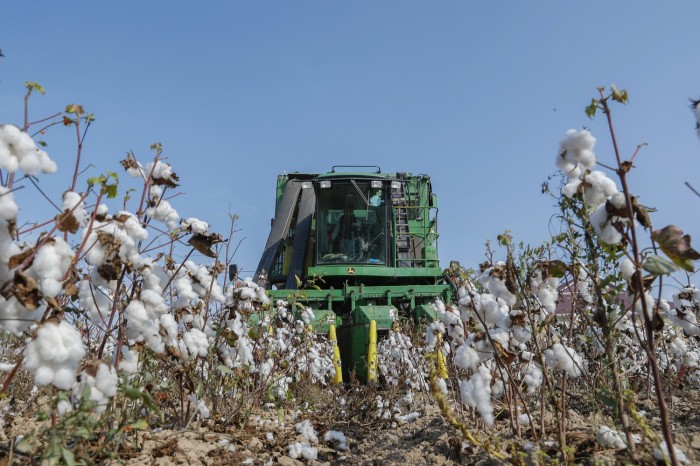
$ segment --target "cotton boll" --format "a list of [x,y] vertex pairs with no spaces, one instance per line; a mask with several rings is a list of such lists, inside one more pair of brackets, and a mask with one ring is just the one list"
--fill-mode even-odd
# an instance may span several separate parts
[[10,173],[14,173],[17,169],[21,169],[28,175],[35,175],[40,172],[47,173],[52,173],[56,171],[56,165],[45,152],[37,149],[36,145],[30,136],[25,132],[13,125],[0,125],[0,168]]
[[165,224],[170,230],[176,230],[180,225],[180,216],[167,200],[155,197],[153,200],[154,206],[147,208],[145,214],[160,222]]
[[[638,295],[634,303],[636,312],[640,315],[643,311],[646,306],[647,316],[651,319],[653,318],[654,306],[654,299],[649,292],[645,292],[641,299]],[[643,303],[642,298],[644,301]]]
[[462,342],[464,338],[464,329],[461,318],[454,310],[450,309],[449,311],[443,313],[442,320],[444,324],[447,331],[448,336],[452,338],[455,343],[458,344]]
[[580,179],[573,179],[565,184],[562,189],[562,193],[565,197],[569,198],[573,198],[573,196],[577,194],[582,182]]
[[539,367],[534,362],[530,362],[526,367],[524,371],[524,375],[522,379],[527,386],[527,393],[534,393],[541,385],[543,381],[543,374]]
[[490,371],[483,365],[468,379],[463,379],[459,382],[461,401],[467,405],[476,408],[484,422],[488,426],[492,426],[494,422],[494,409],[491,400],[491,393],[490,382],[491,378]]
[[202,419],[209,419],[211,413],[208,407],[203,400],[198,400],[195,394],[190,394],[188,398],[191,403],[196,406],[196,410]]
[[618,244],[622,239],[622,235],[615,227],[612,223],[612,219],[608,218],[608,213],[605,207],[605,204],[600,204],[591,216],[590,221],[600,241],[609,244]]
[[226,299],[220,286],[210,272],[207,267],[198,265],[189,259],[184,265],[193,278],[193,289],[199,294],[202,299],[210,299],[220,303],[224,303]]
[[579,131],[572,129],[570,129],[565,132],[564,138],[560,141],[560,153],[571,150],[591,150],[595,147],[596,140],[589,130],[583,130]]
[[71,403],[67,400],[63,399],[59,400],[56,406],[56,409],[59,417],[62,418],[64,415],[73,411],[73,407]]
[[137,351],[133,351],[127,346],[123,344],[121,353],[122,357],[119,368],[122,371],[130,375],[137,373],[140,369],[139,356]]
[[505,277],[507,272],[505,263],[499,262],[494,266],[487,269],[483,272],[480,278],[480,282],[484,285],[487,290],[497,298],[502,300],[509,306],[513,306],[516,301],[516,296],[509,291],[506,284]]
[[434,349],[438,339],[438,335],[445,333],[445,325],[441,322],[432,322],[426,330],[426,334],[425,339],[427,349],[432,350]]
[[159,326],[148,313],[143,303],[136,299],[132,299],[127,306],[125,310],[125,315],[127,319],[127,338],[134,341],[145,341],[150,348],[157,353],[161,353],[165,350],[162,339],[159,333]]
[[623,439],[620,433],[606,426],[601,426],[596,434],[596,440],[599,444],[605,448],[623,449],[627,447],[626,443]]
[[633,263],[629,258],[625,256],[620,262],[620,271],[623,278],[627,280],[630,280],[636,271],[635,265]]
[[318,443],[318,439],[317,434],[315,430],[311,424],[309,420],[305,420],[295,425],[295,430],[297,434],[301,434],[305,439],[313,443]]
[[465,344],[460,345],[455,352],[454,361],[457,367],[461,369],[476,369],[480,363],[480,359],[479,355],[475,349]]
[[545,350],[545,363],[553,369],[556,370],[564,370],[569,376],[574,377],[580,376],[583,363],[583,359],[571,348],[559,343],[555,343],[550,349]]
[[596,207],[606,202],[607,198],[618,192],[616,184],[602,171],[594,171],[584,175],[583,196],[584,202],[592,207]]
[[433,309],[438,315],[442,315],[446,312],[446,308],[444,303],[439,299],[435,299],[433,303]]
[[78,286],[79,292],[78,294],[80,306],[88,311],[91,323],[95,325],[105,325],[111,311],[112,305],[111,295],[108,295],[106,291],[98,287],[93,287],[89,280],[82,280]]
[[184,334],[183,339],[191,357],[201,356],[202,357],[206,357],[209,347],[209,343],[205,334],[200,330],[195,328],[190,330]]
[[193,217],[192,218],[182,219],[180,223],[180,230],[190,231],[194,233],[204,234],[208,232],[209,227],[208,223]]
[[164,184],[171,186],[177,186],[179,179],[177,175],[174,172],[171,165],[160,161],[148,163],[145,172],[151,174],[152,179],[157,181],[156,185]]
[[260,303],[264,306],[270,304],[270,299],[266,292],[265,288],[261,287],[258,287],[256,291],[256,297]]
[[[3,186],[0,186],[0,220],[9,220],[14,219],[17,215],[19,209],[14,200],[13,193],[7,188]],[[4,228],[4,225],[0,224],[0,228]]]
[[34,375],[34,382],[38,385],[46,385],[50,384],[53,380],[55,375],[55,371],[50,367],[44,366],[40,366],[35,370]]
[[302,311],[300,316],[304,323],[304,324],[309,325],[313,320],[315,318],[313,310],[309,307],[307,307]]
[[84,203],[81,194],[71,191],[67,191],[63,193],[62,200],[62,208],[63,212],[72,212],[72,214],[81,226],[85,226],[88,215],[84,208]]
[[[57,324],[52,322],[46,323],[37,330],[36,337],[27,344],[24,351],[24,367],[33,374],[39,374],[41,381],[40,385],[52,384],[58,388],[66,390],[70,389],[76,380],[75,374],[79,362],[85,353],[80,334],[77,330],[64,320]],[[50,375],[48,371],[41,368],[47,368],[54,372],[52,380],[47,380]]]
[[296,443],[289,445],[288,456],[294,459],[302,457],[308,460],[317,460],[318,449],[314,448],[307,444],[296,442]]
[[324,436],[324,441],[330,444],[334,449],[339,450],[348,450],[347,439],[344,433],[339,431],[329,430]]
[[73,388],[73,400],[77,403],[80,399],[86,386],[90,388],[90,395],[89,399],[97,404],[95,411],[97,414],[104,412],[108,405],[110,399],[116,395],[117,389],[118,379],[116,371],[113,367],[101,362],[95,370],[94,375],[86,369],[80,375],[80,382]]
[[0,327],[13,333],[14,335],[19,336],[33,325],[40,320],[46,309],[45,305],[41,305],[32,311],[26,308],[13,297],[7,300],[0,295]]
[[[669,457],[668,446],[664,440],[659,446],[654,448],[653,452],[653,456],[656,460],[661,461],[665,461]],[[680,464],[690,464],[690,462],[685,454],[678,446],[674,444],[674,449],[676,456],[676,458]]]
[[40,289],[45,296],[54,297],[58,295],[63,289],[63,277],[66,273],[72,262],[73,256],[73,252],[69,245],[62,239],[58,237],[54,237],[43,245],[36,254],[32,266],[26,271],[30,276],[36,280],[39,285]]

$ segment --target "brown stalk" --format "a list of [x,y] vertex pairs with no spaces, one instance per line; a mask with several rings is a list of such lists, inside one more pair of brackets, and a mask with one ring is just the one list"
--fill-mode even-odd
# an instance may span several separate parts
[[[648,311],[646,300],[642,297],[641,301],[643,318],[647,337],[647,355],[652,372],[661,421],[663,435],[666,442],[671,463],[675,466],[679,464],[676,454],[671,429],[668,409],[664,398],[663,387],[655,352],[655,342],[653,334],[653,326]],[[633,251],[634,262],[637,269],[633,278],[637,290],[644,290],[642,278],[641,259],[634,221],[634,212],[626,175],[626,171],[622,169],[622,162],[617,142],[611,115],[607,100],[603,93],[603,90],[599,90],[604,113],[606,117],[613,144],[614,149],[619,168],[617,172],[625,195],[628,216],[631,220],[630,229],[632,240],[631,244]],[[644,345],[644,341],[639,343]],[[632,311],[634,316],[634,308]]]

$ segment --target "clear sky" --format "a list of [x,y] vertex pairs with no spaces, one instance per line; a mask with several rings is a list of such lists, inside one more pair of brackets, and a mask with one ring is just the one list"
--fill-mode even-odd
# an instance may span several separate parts
[[[596,152],[600,161],[612,163],[613,158],[603,119],[589,120],[583,111],[599,86],[614,83],[630,92],[630,105],[616,109],[615,119],[622,153],[629,157],[639,143],[647,143],[629,179],[642,204],[660,209],[652,218],[658,228],[673,222],[700,240],[699,199],[682,184],[687,180],[700,188],[700,147],[688,98],[700,98],[698,47],[699,2],[565,1],[210,1],[34,2],[4,1],[0,21],[0,122],[21,123],[24,80],[40,82],[48,93],[32,100],[32,118],[46,116],[76,101],[97,116],[86,140],[84,157],[92,164],[85,176],[112,170],[121,173],[125,187],[129,182],[117,162],[131,149],[143,163],[150,158],[149,144],[160,141],[180,178],[183,195],[172,201],[182,217],[194,216],[210,222],[215,230],[227,234],[229,212],[240,215],[235,242],[244,239],[235,260],[251,274],[260,258],[273,214],[276,174],[284,172],[324,172],[338,164],[378,164],[385,172],[404,171],[429,174],[439,198],[439,251],[443,267],[452,258],[472,267],[484,260],[484,242],[509,228],[516,239],[536,244],[550,237],[552,200],[540,194],[541,183],[552,173],[559,139],[568,128],[590,127],[599,141]],[[59,128],[47,136],[49,154],[59,165],[59,174],[41,178],[42,187],[57,198],[68,185],[75,157],[68,132]],[[28,185],[22,221],[42,202]]]

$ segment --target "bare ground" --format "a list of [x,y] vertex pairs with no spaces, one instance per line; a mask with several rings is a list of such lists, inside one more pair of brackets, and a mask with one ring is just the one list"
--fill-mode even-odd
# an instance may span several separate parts
[[[460,431],[445,421],[435,404],[427,401],[418,420],[393,426],[388,421],[340,422],[324,417],[323,413],[308,413],[293,420],[293,413],[288,413],[287,421],[281,425],[260,421],[241,428],[231,429],[209,424],[186,430],[154,430],[135,433],[104,464],[115,465],[119,464],[148,466],[178,464],[211,465],[251,464],[312,465],[421,465],[506,464],[465,442]],[[479,429],[479,423],[469,415],[464,415],[470,430],[476,437],[487,441],[508,455],[510,459],[525,464],[554,464],[561,461],[553,416],[546,414],[545,421],[550,427],[549,437],[533,442],[524,426],[520,437],[508,427],[507,413],[502,413],[495,426],[487,430]],[[574,449],[576,464],[622,464],[630,462],[626,452],[603,448],[595,442],[595,433],[600,425],[613,426],[613,420],[600,413],[587,412],[586,406],[572,406],[568,413],[569,431],[567,442]],[[673,429],[676,443],[686,455],[690,464],[700,464],[700,392],[693,390],[674,396],[671,405]],[[31,416],[23,416],[21,408],[5,426],[0,437],[0,466],[31,463],[30,458],[17,451],[10,451],[9,446],[17,435],[39,425]],[[318,432],[319,443],[313,445],[318,451],[317,460],[293,459],[288,456],[290,443],[307,441],[295,432],[295,422],[309,418]],[[348,450],[338,450],[323,442],[323,434],[330,429],[342,431],[348,439]],[[654,401],[645,400],[638,403],[638,408],[644,412],[652,429],[659,434],[660,425]],[[638,463],[655,464],[648,446],[640,452]],[[270,420],[278,414],[268,413]]]

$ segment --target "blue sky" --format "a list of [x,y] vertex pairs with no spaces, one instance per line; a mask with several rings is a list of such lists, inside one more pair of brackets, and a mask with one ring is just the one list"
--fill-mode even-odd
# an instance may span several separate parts
[[[134,2],[9,2],[4,2],[0,25],[0,123],[21,123],[24,80],[41,82],[48,94],[32,99],[32,118],[46,116],[75,101],[97,116],[87,138],[84,156],[92,165],[84,176],[121,169],[117,162],[131,149],[143,163],[150,158],[149,144],[160,141],[181,180],[182,195],[172,202],[182,217],[195,216],[210,222],[218,232],[228,233],[228,213],[240,215],[234,243],[244,238],[235,261],[251,273],[260,258],[273,214],[276,175],[285,171],[324,172],[338,164],[379,164],[385,172],[404,171],[429,174],[439,198],[440,255],[443,266],[452,258],[473,267],[484,259],[484,242],[509,228],[516,239],[536,244],[551,237],[552,200],[540,194],[540,186],[553,172],[558,141],[568,128],[590,127],[599,141],[596,152],[601,162],[614,160],[603,119],[589,120],[583,112],[598,86],[614,83],[630,92],[630,105],[616,109],[615,122],[623,155],[630,156],[639,143],[647,143],[629,180],[641,203],[660,209],[652,218],[658,228],[673,222],[700,240],[699,200],[682,184],[688,180],[700,188],[700,147],[688,98],[700,98],[700,62],[697,58],[697,25],[700,3],[687,1],[669,4],[626,1],[558,2],[378,1]],[[59,174],[41,178],[42,187],[57,198],[69,183],[75,154],[69,132],[58,128],[47,136],[49,154],[59,165]],[[28,220],[43,204],[28,185],[22,220]]]

